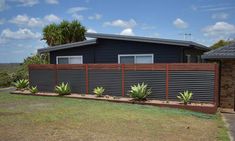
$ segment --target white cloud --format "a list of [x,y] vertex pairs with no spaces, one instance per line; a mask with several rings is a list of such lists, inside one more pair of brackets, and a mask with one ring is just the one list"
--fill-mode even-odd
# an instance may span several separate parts
[[122,31],[121,31],[120,35],[124,35],[133,36],[135,35],[132,29],[131,28],[127,28],[125,29]]
[[212,19],[214,19],[223,20],[228,18],[228,14],[226,13],[225,13],[221,12],[223,13],[216,13],[212,15]]
[[217,22],[213,25],[210,25],[202,29],[203,35],[207,37],[218,38],[230,38],[228,37],[232,35],[235,34],[235,25],[230,24],[225,22]]
[[93,20],[99,20],[103,17],[102,16],[101,14],[96,14],[98,13],[94,14],[93,16],[89,16],[88,19]]
[[79,20],[83,20],[84,19],[83,15],[82,15],[75,13],[71,15],[73,16],[72,17],[75,19]]
[[21,27],[41,27],[45,25],[46,24],[53,23],[51,22],[56,22],[60,21],[60,18],[53,14],[46,15],[43,19],[39,18],[29,17],[25,14],[23,15],[17,15],[17,16],[12,18],[9,22],[17,25]]
[[39,3],[39,0],[15,0],[15,1],[20,3],[19,6],[30,7],[31,7]]
[[19,26],[24,26],[35,27],[39,27],[43,25],[43,22],[38,18],[30,18],[26,15],[17,15],[17,16],[13,18],[10,20],[8,21],[11,23],[15,24]]
[[69,8],[67,11],[67,13],[71,14],[74,19],[83,20],[83,16],[79,13],[82,11],[84,11],[88,9],[89,8],[83,7],[71,7],[73,8]]
[[89,8],[83,7],[71,7],[73,8],[69,8],[67,11],[67,13],[71,14],[83,11],[87,10]]
[[33,32],[29,29],[25,28],[21,29],[20,27],[20,29],[16,31],[12,31],[9,29],[4,29],[1,34],[1,38],[4,39],[16,39],[20,40],[29,39],[37,39],[41,37],[41,34],[36,32]]
[[46,15],[44,18],[44,20],[50,23],[54,22],[58,22],[62,20],[57,16],[53,14],[48,14],[50,15]]
[[8,6],[7,5],[5,0],[0,0],[0,12],[5,10],[5,8],[6,10]]
[[201,11],[205,12],[218,11],[223,11],[233,9],[235,9],[235,6],[232,5],[228,3],[219,3],[221,4],[207,5],[203,5],[199,6],[193,5],[192,8],[194,11]]
[[87,32],[90,33],[97,33],[97,31],[93,29],[88,29]]
[[177,18],[174,22],[173,20],[173,24],[175,27],[183,29],[188,27],[188,24],[186,22],[179,18]]
[[60,2],[57,0],[45,0],[46,3],[51,4],[58,4]]
[[135,20],[133,19],[128,20],[130,21],[124,21],[126,20],[117,19],[119,20],[115,20],[110,22],[106,22],[102,25],[107,26],[113,26],[115,27],[126,28],[124,29],[129,28],[134,28],[137,24]]

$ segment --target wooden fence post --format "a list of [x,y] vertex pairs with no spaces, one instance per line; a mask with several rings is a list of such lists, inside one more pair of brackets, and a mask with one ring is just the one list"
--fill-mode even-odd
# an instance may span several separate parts
[[57,68],[57,64],[54,64],[54,77],[55,87],[58,83],[58,75]]
[[218,66],[216,63],[214,66],[214,102],[217,107],[218,105],[218,80],[219,82],[218,77],[219,73],[218,72]]
[[86,78],[85,76],[86,82],[86,94],[90,93],[89,92],[89,84],[88,71],[88,64],[86,64],[85,67],[85,72]]
[[121,65],[122,75],[122,96],[125,96],[125,76],[124,71],[125,67],[124,69],[124,64]]
[[168,96],[169,90],[168,92],[169,79],[169,66],[170,65],[166,64],[166,101],[168,101]]

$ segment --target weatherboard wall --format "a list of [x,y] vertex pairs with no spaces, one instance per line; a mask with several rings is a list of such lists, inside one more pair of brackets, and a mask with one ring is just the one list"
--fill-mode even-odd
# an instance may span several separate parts
[[50,63],[52,64],[56,64],[56,56],[73,56],[82,55],[83,57],[83,62],[84,64],[99,63],[118,63],[118,54],[154,54],[154,63],[179,63],[186,62],[185,56],[187,52],[187,54],[191,54],[194,56],[200,55],[204,52],[203,51],[188,47],[186,47],[174,45],[163,44],[149,43],[130,41],[117,40],[107,39],[97,39],[97,44],[70,48],[61,50],[53,51],[50,52]]

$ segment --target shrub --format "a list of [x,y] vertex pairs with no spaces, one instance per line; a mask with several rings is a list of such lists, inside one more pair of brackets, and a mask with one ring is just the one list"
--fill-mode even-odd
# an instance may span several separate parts
[[69,83],[64,84],[66,83],[62,83],[58,85],[55,87],[55,92],[59,94],[60,95],[67,95],[71,94],[71,90],[69,85],[67,84]]
[[18,90],[21,90],[27,88],[29,84],[29,81],[26,79],[19,79],[21,80],[17,80],[17,81],[13,83]]
[[130,97],[131,97],[138,100],[145,100],[147,96],[151,94],[152,92],[151,93],[151,88],[148,88],[148,85],[144,83],[140,84],[139,83],[136,85],[131,86],[131,90],[129,92]]
[[36,94],[38,91],[37,86],[31,86],[29,89],[29,90],[32,94]]
[[103,87],[96,87],[96,89],[95,87],[93,91],[94,93],[97,97],[98,97],[102,96],[105,90]]
[[12,82],[12,78],[10,74],[4,71],[5,72],[0,72],[0,87],[6,87],[10,86]]
[[178,100],[179,98],[180,100],[181,101],[186,105],[189,103],[193,95],[193,93],[188,91],[189,90],[185,91],[182,93],[181,92],[179,96],[177,96]]

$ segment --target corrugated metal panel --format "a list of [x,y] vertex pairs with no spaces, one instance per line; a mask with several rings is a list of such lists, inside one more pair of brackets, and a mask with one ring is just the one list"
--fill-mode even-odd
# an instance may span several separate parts
[[28,81],[30,81],[30,85],[33,86],[37,86],[39,91],[46,92],[50,92],[54,91],[55,81],[55,74],[53,70],[30,70],[30,77],[29,75],[30,80]]
[[83,70],[58,70],[57,73],[58,79],[58,83],[63,83],[61,82],[69,83],[72,92],[81,93],[85,93],[85,71]]
[[198,101],[211,101],[213,100],[214,92],[214,72],[202,71],[169,71],[169,99],[177,99],[176,96],[180,94],[178,93],[183,91],[188,90],[193,92],[193,100]]
[[121,81],[122,77],[121,72],[120,70],[89,70],[89,75],[88,73],[89,81],[89,93],[93,94],[93,89],[98,86],[101,86],[105,88],[105,94],[111,95],[114,96],[121,96],[121,92],[122,88],[121,85]]
[[166,75],[165,71],[125,71],[125,91],[127,95],[130,89],[131,85],[132,85],[144,82],[144,83],[148,84],[149,88],[150,86],[152,90],[152,94],[147,98],[165,99],[165,91]]

